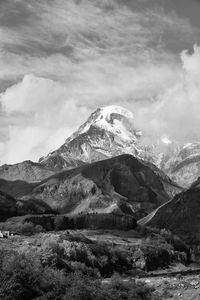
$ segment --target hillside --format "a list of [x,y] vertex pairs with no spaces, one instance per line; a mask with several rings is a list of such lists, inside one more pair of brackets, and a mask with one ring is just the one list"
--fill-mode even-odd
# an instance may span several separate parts
[[10,196],[5,193],[0,191],[0,221],[3,221],[10,217],[15,215],[17,214],[16,201],[13,197]]
[[179,236],[187,242],[194,245],[199,243],[200,239],[200,189],[197,185],[181,193],[176,195],[172,200],[167,203],[163,205],[148,216],[139,221],[139,224],[144,225],[161,228],[165,228],[170,230]]
[[62,157],[58,156],[55,156],[57,157],[51,157],[48,161],[41,163],[37,163],[30,161],[26,161],[19,163],[11,165],[3,164],[5,165],[0,166],[0,179],[4,179],[10,181],[14,181],[18,180],[30,182],[37,182],[42,180],[64,169],[71,169],[83,164],[83,162],[71,159],[65,159],[65,161]]
[[11,217],[29,214],[42,214],[51,213],[53,212],[51,208],[47,204],[40,200],[34,199],[30,199],[26,201],[18,200],[17,200],[13,197],[9,195],[4,192],[0,191],[0,222],[5,220]]
[[38,183],[28,183],[20,181],[10,182],[4,180],[0,180],[0,188],[6,192],[10,191],[13,196],[23,200],[36,199],[43,201],[49,205],[52,209],[57,210],[61,213],[66,213],[77,214],[83,212],[93,212],[106,213],[113,212],[137,215],[137,218],[147,214],[170,199],[171,193],[177,193],[181,188],[172,183],[168,177],[162,173],[159,174],[158,170],[145,164],[140,160],[130,155],[122,155],[117,157],[85,165],[74,169],[61,172],[54,175]]

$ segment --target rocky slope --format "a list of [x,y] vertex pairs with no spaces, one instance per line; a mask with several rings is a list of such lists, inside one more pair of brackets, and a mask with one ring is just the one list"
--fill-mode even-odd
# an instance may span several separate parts
[[26,200],[31,198],[43,201],[49,205],[52,209],[57,210],[61,213],[67,213],[76,214],[84,212],[93,212],[106,213],[113,212],[137,215],[138,218],[150,212],[161,204],[169,200],[171,196],[167,193],[176,193],[181,189],[171,182],[168,177],[163,176],[136,158],[130,155],[122,155],[117,157],[85,165],[74,169],[61,172],[50,177],[38,183],[29,184],[25,182],[9,182],[2,180],[0,182],[0,188],[5,191],[9,190],[12,195],[20,199]]
[[39,181],[43,179],[52,175],[53,175],[53,171],[49,170],[51,169],[44,168],[41,164],[35,163],[31,161],[24,161],[24,162],[16,164],[10,165],[5,164],[0,167],[0,178],[13,181],[16,180],[22,180],[30,182],[31,181]]
[[3,179],[11,181],[20,180],[30,182],[37,182],[54,174],[64,169],[71,169],[84,164],[83,162],[76,160],[70,159],[66,159],[64,160],[61,156],[57,155],[59,156],[49,158],[49,160],[42,163],[36,163],[29,160],[30,161],[24,161],[24,162],[11,165],[3,164],[5,165],[0,166],[0,178]]
[[199,181],[197,181],[191,188],[181,193],[176,195],[173,199],[160,207],[153,212],[148,216],[139,221],[140,225],[148,225],[153,227],[164,228],[171,230],[171,231],[184,239],[188,243],[193,244],[199,244],[200,238],[200,190]]

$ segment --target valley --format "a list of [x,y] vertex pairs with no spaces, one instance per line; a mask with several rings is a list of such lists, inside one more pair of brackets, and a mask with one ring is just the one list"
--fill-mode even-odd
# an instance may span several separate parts
[[[159,153],[160,145],[164,141],[160,140],[153,145],[144,145],[143,140],[144,133],[134,126],[134,115],[127,110],[117,106],[110,106],[96,110],[82,126],[73,134],[66,141],[60,148],[39,159],[38,163],[27,161],[12,165],[1,165],[0,170],[0,231],[10,233],[14,236],[0,238],[0,250],[4,256],[8,255],[9,261],[14,259],[17,268],[21,268],[17,262],[26,259],[28,264],[38,264],[43,273],[49,268],[57,277],[60,271],[66,280],[70,276],[87,276],[81,279],[93,278],[95,286],[113,288],[116,280],[120,281],[121,288],[131,291],[131,286],[142,287],[142,294],[148,291],[149,299],[197,299],[199,288],[200,250],[199,246],[200,212],[200,204],[199,171],[198,167],[200,151],[199,143],[183,145],[171,144],[162,144],[163,153]],[[2,261],[0,266],[3,272],[6,261]],[[5,275],[10,272],[8,266],[5,266]],[[60,286],[62,280],[56,277]],[[136,299],[143,299],[137,294]],[[30,259],[34,255],[34,262]]]

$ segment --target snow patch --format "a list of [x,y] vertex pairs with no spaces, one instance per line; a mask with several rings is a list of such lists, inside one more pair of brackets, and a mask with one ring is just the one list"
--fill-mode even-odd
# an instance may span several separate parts
[[168,144],[172,144],[172,142],[167,136],[163,136],[161,139],[161,141],[165,144],[170,145]]

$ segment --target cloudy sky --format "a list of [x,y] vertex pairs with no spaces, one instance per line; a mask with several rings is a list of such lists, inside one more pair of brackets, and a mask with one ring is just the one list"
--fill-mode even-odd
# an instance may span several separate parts
[[200,4],[200,0],[36,0],[0,0],[0,163],[13,163],[28,159],[37,161],[39,157],[44,155],[60,146],[71,133],[98,107],[113,104],[121,105],[130,109],[135,114],[136,126],[155,135],[165,135],[172,139],[181,141],[200,140],[199,128],[200,124]]

